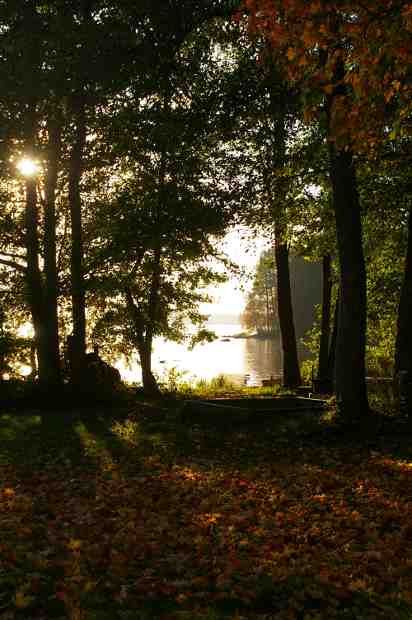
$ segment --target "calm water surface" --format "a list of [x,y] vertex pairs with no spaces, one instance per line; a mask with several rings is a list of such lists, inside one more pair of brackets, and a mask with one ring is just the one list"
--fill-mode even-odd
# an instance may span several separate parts
[[[274,340],[265,340],[250,338],[232,338],[243,330],[241,326],[232,324],[217,324],[208,326],[218,337],[214,342],[196,345],[192,351],[188,350],[187,346],[160,339],[156,340],[153,353],[153,369],[160,378],[166,377],[168,373],[172,368],[186,373],[184,378],[191,379],[199,378],[210,379],[221,374],[227,375],[233,380],[243,383],[246,375],[248,375],[247,381],[249,385],[261,384],[262,379],[267,379],[272,375],[277,376],[281,374],[282,364],[282,356],[279,342]],[[141,381],[140,366],[134,365],[129,370],[119,366],[123,378],[129,381]]]

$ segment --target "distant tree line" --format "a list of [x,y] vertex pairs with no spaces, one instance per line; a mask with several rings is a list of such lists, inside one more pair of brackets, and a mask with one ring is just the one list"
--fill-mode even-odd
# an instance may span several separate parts
[[241,322],[244,327],[251,330],[259,336],[271,337],[273,338],[279,335],[279,329],[277,307],[277,294],[276,273],[274,262],[273,251],[267,250],[260,255],[255,272],[251,291],[247,294],[245,308],[241,316]]
[[[251,289],[247,294],[245,308],[241,315],[241,323],[245,328],[262,337],[279,338],[280,333],[277,290],[278,286],[274,250],[270,249],[262,252],[256,266]],[[302,339],[308,331],[314,328],[317,322],[316,309],[321,304],[322,294],[321,288],[322,280],[322,271],[321,264],[317,261],[311,262],[291,253],[289,257],[290,283],[293,312],[293,319],[297,340]]]

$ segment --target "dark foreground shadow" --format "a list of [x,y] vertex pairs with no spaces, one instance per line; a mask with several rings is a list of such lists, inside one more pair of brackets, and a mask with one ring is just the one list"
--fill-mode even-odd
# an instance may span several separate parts
[[[100,406],[46,411],[32,410],[23,415],[5,414],[0,417],[1,464],[4,475],[2,526],[8,537],[2,548],[7,574],[3,604],[18,618],[96,617],[104,620],[114,618],[232,618],[240,615],[249,618],[324,618],[393,620],[410,617],[404,598],[411,590],[410,473],[408,464],[393,455],[410,441],[400,421],[369,427],[369,438],[314,419],[295,428],[269,417],[263,425],[244,420],[182,420],[180,403],[136,403],[127,411]],[[16,608],[16,591],[23,587],[18,603],[27,607]]]

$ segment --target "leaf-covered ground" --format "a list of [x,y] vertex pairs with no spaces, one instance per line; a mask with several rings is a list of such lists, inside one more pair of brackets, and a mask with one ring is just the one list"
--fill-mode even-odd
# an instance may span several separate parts
[[17,416],[11,414],[0,417],[0,618],[71,619],[151,618],[176,619],[260,618],[316,620],[339,618],[395,619],[412,617],[412,458],[406,431],[371,431],[371,436],[341,436],[317,423],[300,425],[270,420],[255,425],[232,422],[227,425],[182,423],[172,411],[144,410],[137,407],[121,416],[100,412]]

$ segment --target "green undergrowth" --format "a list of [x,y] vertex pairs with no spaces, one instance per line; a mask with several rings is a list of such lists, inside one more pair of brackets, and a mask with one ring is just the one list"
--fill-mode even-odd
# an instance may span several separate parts
[[229,377],[223,374],[217,376],[209,380],[203,379],[185,380],[185,373],[174,372],[170,371],[167,379],[162,384],[162,391],[167,395],[173,395],[179,398],[201,398],[206,399],[220,397],[249,397],[274,396],[280,393],[280,386],[266,387],[260,387],[256,386],[250,387],[240,385]]
[[185,398],[195,397],[202,398],[231,397],[246,397],[273,396],[279,393],[280,386],[266,387],[259,387],[255,386],[251,387],[241,385],[238,381],[233,380],[229,375],[221,374],[211,379],[195,378],[188,377],[188,373],[184,371],[180,371],[175,368],[172,368],[158,381],[164,394]]

